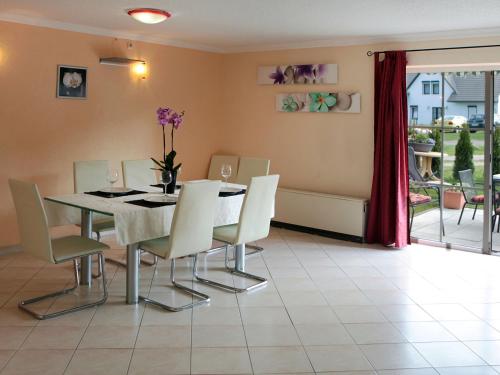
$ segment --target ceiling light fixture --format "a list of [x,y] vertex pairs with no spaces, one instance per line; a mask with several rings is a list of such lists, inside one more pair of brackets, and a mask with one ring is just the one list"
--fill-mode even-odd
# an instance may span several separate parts
[[136,20],[143,23],[150,24],[154,24],[162,22],[171,17],[171,13],[163,10],[151,8],[136,8],[134,9],[127,10],[127,14],[134,18]]

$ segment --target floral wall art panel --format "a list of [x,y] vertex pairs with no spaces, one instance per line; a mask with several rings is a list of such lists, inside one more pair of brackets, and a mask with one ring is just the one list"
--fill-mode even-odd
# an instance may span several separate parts
[[306,64],[304,65],[289,65],[267,66],[262,66],[258,68],[258,84],[267,85],[309,84],[337,84],[337,64]]
[[276,97],[276,110],[280,112],[312,112],[327,113],[331,112],[348,113],[361,113],[361,95],[358,93],[353,93],[339,92],[335,93],[331,92],[311,92],[309,93],[290,93],[278,94]]

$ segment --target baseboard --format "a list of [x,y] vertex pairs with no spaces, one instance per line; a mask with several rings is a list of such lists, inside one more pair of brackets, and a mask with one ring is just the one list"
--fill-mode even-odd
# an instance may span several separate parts
[[353,242],[360,243],[364,242],[362,237],[335,232],[314,228],[308,227],[287,223],[271,220],[271,226],[279,228],[282,228],[300,232],[312,234],[335,239]]
[[0,256],[19,252],[21,251],[21,247],[18,243],[18,245],[12,245],[8,246],[0,247]]

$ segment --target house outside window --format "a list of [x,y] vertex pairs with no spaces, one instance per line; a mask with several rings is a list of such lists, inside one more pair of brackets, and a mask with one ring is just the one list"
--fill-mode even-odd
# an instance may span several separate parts
[[439,95],[440,93],[440,88],[439,81],[432,81],[432,94],[435,95]]
[[430,81],[422,81],[422,91],[424,95],[430,95],[431,90],[431,86]]

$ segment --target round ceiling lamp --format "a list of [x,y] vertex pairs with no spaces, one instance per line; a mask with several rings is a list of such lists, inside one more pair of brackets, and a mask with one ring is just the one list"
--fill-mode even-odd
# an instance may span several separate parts
[[171,17],[171,13],[163,10],[150,8],[137,8],[133,9],[127,10],[127,14],[134,18],[136,20],[143,23],[150,24],[154,24],[162,22]]

